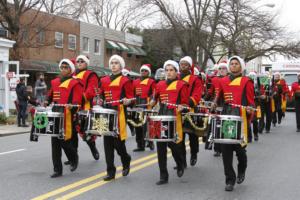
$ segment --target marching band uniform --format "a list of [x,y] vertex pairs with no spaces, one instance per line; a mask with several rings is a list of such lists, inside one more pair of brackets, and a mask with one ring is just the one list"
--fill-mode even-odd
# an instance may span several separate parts
[[[283,116],[283,109],[282,109],[285,104],[286,107],[286,99],[285,101],[286,96],[288,93],[288,88],[286,83],[284,79],[280,79],[280,75],[277,71],[275,74],[274,72],[274,82],[273,95],[275,106],[275,112],[273,112],[273,123],[275,127],[276,123],[280,124]],[[277,78],[279,79],[276,79]]]
[[[142,77],[133,81],[133,85],[136,99],[136,104],[139,105],[144,104],[143,108],[147,109],[151,109],[150,103],[150,99],[154,92],[155,92],[155,88],[156,84],[155,80],[149,77],[150,76],[151,76],[151,68],[150,64],[143,64],[140,69],[140,73],[144,70],[148,71],[149,75],[149,76],[145,77]],[[145,142],[144,138],[145,138],[146,127],[145,125],[140,127],[135,127],[135,128],[137,147],[138,148],[133,151],[144,151],[145,149]],[[152,151],[154,147],[152,142],[149,141],[148,145]],[[148,106],[145,105],[147,104]]]
[[[65,137],[62,139],[55,137],[51,137],[52,151],[52,157],[54,168],[54,174],[50,177],[54,178],[62,175],[62,171],[63,171],[61,158],[62,154],[61,150],[63,149],[67,157],[70,162],[70,170],[75,171],[77,167],[78,163],[78,157],[76,145],[78,142],[78,137],[76,133],[75,127],[76,117],[76,112],[78,111],[78,107],[71,107],[73,108],[58,106],[54,105],[52,110],[55,112],[64,112],[64,119],[65,121],[64,126],[64,131]],[[66,76],[62,76],[61,78],[56,78],[51,81],[51,88],[48,94],[48,102],[56,104],[74,104],[81,105],[82,101],[83,86],[80,82],[75,79],[73,79],[71,74],[75,71],[75,67],[73,62],[68,59],[62,59],[59,65],[60,69],[66,64],[71,70],[73,72]]]
[[295,110],[296,118],[297,132],[300,132],[300,74],[297,74],[298,80],[298,81],[293,83],[292,86],[291,90],[292,94],[293,98],[294,96],[295,102]]
[[[184,174],[184,169],[180,142],[182,142],[183,133],[182,130],[182,125],[181,114],[175,106],[167,105],[163,103],[173,104],[182,105],[182,104],[187,105],[189,101],[188,96],[188,88],[187,84],[183,81],[176,78],[172,80],[169,79],[160,81],[156,86],[155,99],[158,99],[160,103],[159,115],[172,115],[176,116],[177,120],[177,127],[178,139],[177,143],[173,142],[157,142],[157,150],[158,160],[160,172],[160,180],[155,184],[159,185],[168,183],[167,157],[167,147],[171,148],[173,159],[174,157],[177,167],[177,174],[179,178]],[[168,66],[173,66],[177,72],[179,72],[179,67],[177,62],[169,60],[164,63],[164,70]]]
[[250,106],[254,107],[254,89],[253,82],[247,77],[242,76],[242,72],[245,67],[244,61],[238,56],[234,56],[229,59],[228,65],[230,70],[230,63],[234,60],[238,61],[242,69],[239,76],[235,76],[232,74],[223,78],[221,86],[221,95],[223,95],[225,103],[223,109],[222,113],[229,115],[237,115],[242,117],[244,122],[244,126],[243,128],[245,136],[245,142],[243,145],[239,144],[221,144],[222,155],[225,175],[226,179],[226,184],[225,191],[232,191],[236,182],[236,174],[232,165],[233,157],[233,153],[235,150],[238,160],[238,170],[237,183],[240,184],[244,181],[247,164],[247,158],[245,146],[247,142],[248,120],[246,114],[246,109],[244,108],[235,107],[229,104],[235,104],[245,106]]
[[[127,152],[125,144],[125,140],[127,139],[126,116],[126,106],[119,101],[124,98],[131,99],[134,97],[133,88],[131,80],[127,77],[122,75],[121,70],[119,74],[114,74],[101,78],[100,83],[101,96],[104,98],[104,102],[107,102],[104,105],[105,108],[113,109],[118,111],[118,127],[119,133],[118,137],[104,136],[104,144],[105,156],[107,167],[107,175],[104,179],[106,182],[115,178],[116,168],[114,164],[114,149],[120,155],[123,167],[123,176],[127,176],[129,174],[131,157]],[[109,61],[109,65],[111,69],[111,63],[113,60],[118,61],[121,66],[121,68],[125,68],[125,63],[122,57],[117,55],[113,55]]]
[[[198,104],[198,103],[201,99],[203,89],[203,85],[201,80],[196,76],[190,73],[190,71],[187,73],[181,70],[180,77],[180,79],[186,82],[188,86],[188,91],[189,103],[188,105],[194,110]],[[197,154],[199,151],[199,140],[198,136],[194,133],[192,132],[196,131],[191,127],[189,123],[185,122],[183,124],[184,127],[183,140],[182,144],[183,158],[184,167],[186,168],[187,164],[186,159],[185,135],[188,134],[189,136],[191,156],[190,161],[191,166],[195,165],[197,161]],[[188,56],[185,56],[187,57],[183,57],[180,61],[181,65],[183,61],[184,62],[188,63],[190,68],[194,67],[193,66],[192,58]],[[191,69],[192,73],[194,69]]]
[[[83,98],[84,102],[83,103],[83,110],[89,110],[92,108],[93,104],[93,100],[96,95],[96,91],[98,88],[98,77],[96,73],[86,68],[84,69],[79,69],[79,68],[75,71],[75,75],[74,77],[78,80],[80,80],[83,85],[84,89]],[[86,121],[82,120],[79,132],[84,141],[87,143],[90,149],[95,160],[99,160],[99,153],[96,147],[96,145],[95,141],[97,138],[97,136],[92,136],[88,135],[84,132]],[[88,57],[83,55],[79,55],[76,59],[76,60],[79,66],[80,62],[85,62],[87,66],[88,64],[89,66],[89,59]]]

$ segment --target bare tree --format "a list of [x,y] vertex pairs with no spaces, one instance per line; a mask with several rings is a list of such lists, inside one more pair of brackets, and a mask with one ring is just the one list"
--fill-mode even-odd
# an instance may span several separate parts
[[153,13],[147,11],[146,9],[138,4],[134,1],[130,0],[117,0],[113,1],[109,0],[90,0],[85,8],[83,16],[84,20],[92,23],[96,23],[98,25],[117,30],[125,31],[128,26],[133,26],[140,23],[147,17]]
[[[11,3],[6,0],[0,0],[0,18],[1,18],[0,22],[2,26],[6,29],[7,29],[10,34],[10,38],[16,42],[13,48],[12,55],[11,55],[13,59],[19,59],[19,48],[22,42],[22,36],[23,38],[25,32],[22,24],[21,23],[21,19],[23,16],[34,8],[35,8],[37,12],[41,8],[37,6],[40,4],[40,0],[15,0]],[[23,26],[26,26],[27,26],[34,21],[35,17],[33,17],[33,19],[29,22]]]
[[243,0],[236,0],[234,1],[228,1],[227,6],[223,8],[225,13],[223,18],[221,20],[221,25],[218,30],[218,35],[223,45],[227,50],[228,56],[232,56],[233,54],[242,56],[246,62],[261,56],[270,56],[276,53],[296,57],[300,55],[300,41],[294,41],[290,38],[291,34],[287,32],[285,28],[279,26],[277,22],[277,14],[272,14],[268,12],[259,11],[259,9],[252,7],[254,0],[247,1]]

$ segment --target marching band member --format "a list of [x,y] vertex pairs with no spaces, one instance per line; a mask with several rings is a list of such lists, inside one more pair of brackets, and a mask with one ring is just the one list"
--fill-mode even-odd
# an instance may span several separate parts
[[281,122],[283,115],[283,109],[284,101],[282,100],[285,100],[288,93],[288,88],[286,83],[284,79],[281,79],[281,76],[279,72],[275,72],[274,75],[274,82],[273,95],[275,106],[275,112],[273,112],[273,125],[276,126],[276,123],[281,124]]
[[[155,93],[155,88],[156,84],[155,80],[150,77],[151,75],[151,65],[149,64],[145,64],[141,66],[140,71],[141,78],[134,80],[133,83],[136,100],[137,101],[135,101],[137,105],[144,105],[143,108],[147,109],[151,109],[150,102],[150,97],[153,96],[154,91]],[[136,152],[143,151],[145,150],[145,139],[144,141],[146,129],[145,125],[140,127],[135,127],[136,139],[137,144],[137,148],[132,151]],[[148,146],[152,151],[154,147],[153,142],[149,141]]]
[[54,172],[51,176],[51,178],[55,178],[61,176],[63,171],[62,163],[61,159],[62,153],[62,149],[64,150],[67,157],[70,162],[70,170],[75,171],[78,165],[78,157],[76,145],[74,145],[78,143],[78,137],[76,133],[75,127],[76,117],[76,113],[79,107],[59,106],[55,106],[55,104],[70,104],[81,105],[82,101],[83,85],[77,80],[72,78],[72,74],[74,73],[75,69],[75,65],[71,60],[67,59],[62,59],[59,64],[59,69],[61,70],[60,77],[56,78],[51,81],[51,88],[48,94],[48,103],[54,104],[52,111],[56,112],[64,112],[64,121],[65,119],[64,128],[64,132],[65,136],[63,140],[56,137],[51,137],[52,151],[52,159],[54,167]]
[[[229,68],[230,75],[223,78],[220,87],[221,91],[215,100],[216,103],[221,94],[224,98],[224,104],[222,113],[229,115],[237,115],[242,117],[244,122],[244,127],[243,128],[245,136],[245,144],[221,144],[222,156],[226,180],[226,184],[225,191],[232,191],[236,182],[240,184],[244,181],[247,164],[246,146],[247,142],[247,133],[248,129],[247,127],[248,123],[247,114],[252,114],[250,108],[246,111],[245,107],[242,108],[233,106],[230,104],[235,104],[245,106],[249,106],[254,107],[254,89],[253,82],[247,77],[241,75],[245,67],[245,63],[239,56],[234,56],[229,59],[228,69]],[[232,165],[233,159],[233,153],[235,150],[238,160],[238,169],[237,182],[236,179],[236,174]]]
[[[180,79],[186,82],[188,86],[188,88],[189,106],[194,109],[198,104],[202,97],[203,85],[201,81],[197,76],[193,75],[193,62],[191,57],[187,56],[184,57],[180,59]],[[194,133],[192,132],[196,131],[186,122],[185,121],[183,125],[186,131],[183,135],[182,149],[183,153],[183,161],[185,169],[187,167],[186,156],[185,135],[186,134],[188,134],[190,143],[189,143],[191,151],[190,165],[193,166],[197,163],[197,154],[199,151],[199,140],[198,136]]]
[[[96,95],[97,90],[98,86],[98,77],[96,73],[92,71],[87,69],[89,64],[89,58],[84,55],[80,55],[76,58],[77,68],[75,71],[75,76],[72,76],[75,78],[80,81],[83,85],[84,89],[83,98],[84,102],[83,103],[83,110],[89,110],[92,108],[93,104],[93,99]],[[99,153],[96,147],[96,145],[95,141],[98,137],[96,136],[87,135],[84,131],[85,126],[84,128],[85,121],[83,121],[80,127],[79,135],[80,133],[80,135],[87,144],[88,145],[95,160],[99,160]],[[69,164],[68,160],[65,164]]]
[[[184,168],[183,164],[181,148],[181,144],[183,135],[182,130],[181,112],[183,109],[183,105],[188,105],[189,100],[188,97],[188,88],[187,84],[183,81],[177,79],[178,74],[179,70],[179,66],[177,62],[169,60],[164,63],[164,68],[166,76],[166,80],[160,81],[156,86],[155,100],[150,101],[153,107],[157,99],[160,103],[159,115],[174,115],[177,117],[177,121],[178,143],[172,142],[157,142],[157,150],[158,160],[160,172],[160,180],[155,184],[160,185],[168,183],[168,176],[169,178],[167,167],[167,146],[171,149],[173,157],[177,165],[177,176],[182,177],[184,173]],[[177,106],[179,107],[168,105],[166,103],[179,105]]]
[[114,149],[120,155],[123,167],[122,175],[127,176],[130,171],[130,166],[131,156],[127,152],[125,144],[125,140],[127,139],[126,106],[130,105],[134,96],[132,82],[128,77],[122,75],[122,71],[125,67],[125,63],[123,58],[117,55],[113,55],[109,60],[109,67],[112,71],[112,75],[103,77],[100,81],[100,85],[101,95],[104,99],[105,104],[103,106],[107,108],[113,109],[118,111],[118,127],[119,133],[118,137],[104,136],[104,144],[105,156],[107,167],[107,175],[104,179],[104,181],[108,181],[114,179],[116,172],[116,168],[114,164]]
[[297,132],[300,132],[300,73],[297,74],[298,81],[293,83],[292,86],[291,90],[292,94],[293,99],[294,97],[295,103],[295,110],[296,118]]

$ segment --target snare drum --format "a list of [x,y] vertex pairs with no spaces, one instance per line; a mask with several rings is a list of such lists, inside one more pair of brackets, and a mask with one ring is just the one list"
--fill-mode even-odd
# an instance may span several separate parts
[[228,115],[218,115],[212,119],[212,130],[213,138],[212,138],[215,143],[234,144],[240,144],[243,142],[244,138],[243,131],[242,133],[243,122],[242,118],[240,116]]
[[151,116],[149,117],[148,126],[148,133],[147,131],[145,140],[153,141],[166,142],[175,142],[177,138],[176,125],[176,117],[174,116]]
[[127,122],[131,125],[135,127],[139,127],[143,126],[146,122],[145,118],[144,117],[144,111],[143,113],[144,109],[142,108],[127,108]]
[[115,138],[118,134],[118,128],[117,119],[118,121],[117,115],[117,111],[112,109],[106,109],[99,106],[94,106],[88,116],[88,121],[86,133],[89,133],[93,135],[102,136],[115,136]]
[[188,113],[184,115],[183,116],[183,120],[184,118],[186,123],[185,123],[183,128],[183,132],[190,133],[192,133],[199,137],[202,137],[207,135],[208,129],[208,123],[209,115],[204,113]]
[[45,108],[39,107],[37,107],[34,116],[33,125],[33,134],[38,136],[41,135],[46,135],[54,137],[58,137],[60,139],[64,139],[64,114],[59,112],[52,112],[50,107]]

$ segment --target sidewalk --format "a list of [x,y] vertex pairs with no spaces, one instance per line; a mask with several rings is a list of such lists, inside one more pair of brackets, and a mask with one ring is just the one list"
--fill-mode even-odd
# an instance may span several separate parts
[[31,128],[31,124],[27,124],[30,126],[28,127],[19,127],[16,125],[0,125],[0,137],[19,134],[29,133]]

